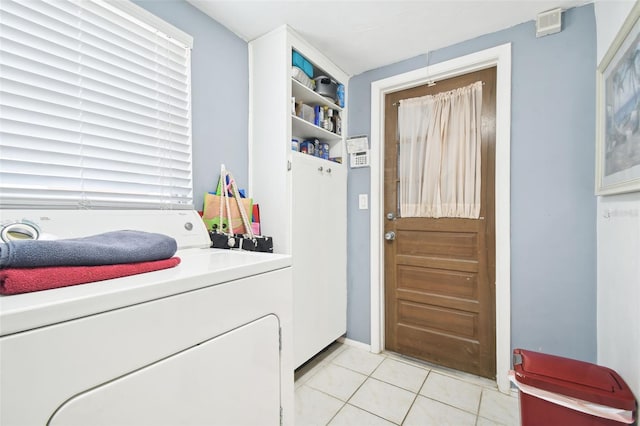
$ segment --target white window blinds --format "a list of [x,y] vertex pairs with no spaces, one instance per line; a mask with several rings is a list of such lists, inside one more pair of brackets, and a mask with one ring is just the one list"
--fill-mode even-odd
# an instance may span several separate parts
[[[176,34],[166,35],[170,26],[129,2],[81,1],[23,1],[1,0],[0,6],[0,208],[192,208],[190,69],[191,37],[175,29]],[[136,12],[147,19],[134,17],[123,9]]]

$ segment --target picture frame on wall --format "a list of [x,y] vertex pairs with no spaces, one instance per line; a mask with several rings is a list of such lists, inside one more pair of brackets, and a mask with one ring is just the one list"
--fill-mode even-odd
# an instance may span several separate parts
[[596,183],[595,194],[600,195],[607,195],[630,192],[640,191],[640,19],[640,2],[637,1],[600,64],[597,71],[597,109],[596,132]]

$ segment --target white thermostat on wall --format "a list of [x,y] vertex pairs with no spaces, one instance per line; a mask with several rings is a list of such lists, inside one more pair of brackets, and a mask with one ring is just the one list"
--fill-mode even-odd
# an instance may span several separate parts
[[368,140],[367,136],[354,136],[356,137],[351,137],[346,140],[347,150],[350,156],[350,167],[352,168],[365,167],[369,166],[369,149]]
[[368,150],[364,151],[356,152],[350,154],[350,167],[353,168],[364,167],[369,166],[369,151]]

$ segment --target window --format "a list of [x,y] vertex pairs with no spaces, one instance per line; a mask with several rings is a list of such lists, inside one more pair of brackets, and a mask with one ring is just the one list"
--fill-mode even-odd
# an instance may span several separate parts
[[192,208],[190,61],[191,37],[130,2],[80,1],[23,1],[1,0],[0,9],[0,208],[106,208],[173,209]]

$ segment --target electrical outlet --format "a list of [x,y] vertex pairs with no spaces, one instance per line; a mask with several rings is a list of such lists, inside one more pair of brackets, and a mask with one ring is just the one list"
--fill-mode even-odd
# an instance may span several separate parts
[[359,194],[359,209],[363,210],[367,210],[368,208],[368,194]]

